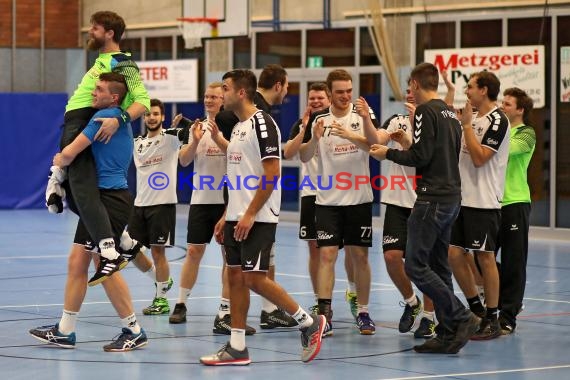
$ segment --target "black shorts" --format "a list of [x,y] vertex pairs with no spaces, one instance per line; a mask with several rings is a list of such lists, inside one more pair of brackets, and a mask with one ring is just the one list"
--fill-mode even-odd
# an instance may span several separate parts
[[[118,246],[121,236],[127,224],[131,210],[133,200],[131,194],[127,189],[113,190],[99,189],[100,198],[108,213],[116,246]],[[92,239],[80,218],[77,224],[76,230],[74,238],[74,243],[83,245],[87,251],[98,252],[98,242]]]
[[317,245],[320,247],[331,246],[353,246],[372,247],[372,203],[362,203],[364,204],[345,206],[330,206],[316,205],[315,215],[316,217]]
[[304,240],[316,240],[315,210],[316,195],[314,196],[307,196],[301,197],[300,225],[299,230],[299,239]]
[[160,205],[147,206],[141,207],[135,206],[132,214],[129,220],[128,231],[131,237],[137,240],[142,244],[147,247],[154,245],[169,247],[173,247],[175,240],[176,210],[176,204],[164,204]]
[[466,207],[462,206],[458,216],[452,228],[450,245],[462,248],[466,250],[483,251],[493,252],[497,249],[498,238],[501,216],[501,211],[498,209],[481,209]]
[[206,244],[210,243],[214,232],[214,228],[216,224],[224,214],[225,206],[224,204],[191,204],[189,210],[187,233],[187,244]]
[[403,251],[405,256],[407,236],[407,221],[411,212],[411,208],[402,207],[388,204],[385,211],[382,246],[384,252],[391,250]]
[[226,222],[224,229],[224,245],[226,253],[226,261],[228,266],[241,266],[242,271],[268,271],[272,249],[275,241],[276,223],[266,223],[254,222],[246,240],[239,242],[234,239],[233,234],[237,222]]

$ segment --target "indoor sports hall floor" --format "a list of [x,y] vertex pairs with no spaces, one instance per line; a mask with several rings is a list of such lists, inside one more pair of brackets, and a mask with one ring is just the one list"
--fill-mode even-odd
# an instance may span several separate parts
[[[44,210],[0,211],[0,366],[3,379],[205,379],[374,379],[417,379],[440,378],[467,379],[570,379],[570,242],[531,241],[525,307],[515,334],[486,342],[471,342],[457,355],[419,355],[410,350],[417,343],[412,334],[399,334],[396,325],[403,309],[398,305],[400,297],[388,278],[379,248],[380,230],[374,232],[375,243],[370,256],[373,272],[373,280],[370,309],[378,331],[375,336],[360,336],[354,327],[343,296],[346,283],[341,254],[337,267],[337,278],[333,304],[335,337],[325,339],[318,359],[308,364],[300,362],[300,338],[297,329],[260,331],[246,340],[253,363],[246,367],[204,367],[198,363],[199,356],[216,351],[229,337],[212,335],[212,326],[220,295],[220,251],[216,243],[208,247],[197,284],[189,302],[189,321],[184,325],[169,325],[167,316],[143,316],[141,310],[149,304],[154,294],[154,287],[149,278],[130,265],[123,272],[129,283],[139,321],[147,332],[150,342],[145,348],[128,353],[104,353],[101,347],[119,332],[119,322],[100,285],[89,289],[76,331],[78,342],[75,350],[65,350],[42,344],[28,335],[29,328],[56,323],[61,313],[66,269],[66,258],[73,235],[76,217],[68,213],[56,216]],[[296,226],[291,223],[281,223],[277,235],[277,280],[306,308],[313,302],[307,270],[306,244],[297,239]],[[169,294],[171,309],[177,296],[177,283],[185,248],[187,208],[181,205],[178,212],[177,247],[168,250],[175,286]],[[259,297],[253,295],[248,323],[258,328],[260,304]]]

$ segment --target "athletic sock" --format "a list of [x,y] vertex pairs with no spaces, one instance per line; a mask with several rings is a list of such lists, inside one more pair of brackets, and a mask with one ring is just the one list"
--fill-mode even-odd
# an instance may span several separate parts
[[293,317],[298,323],[301,329],[302,328],[306,328],[312,325],[313,321],[313,319],[303,308],[299,306],[298,310],[292,315],[292,319]]
[[416,295],[414,293],[413,296],[409,298],[404,300],[406,303],[407,304],[412,307],[416,306],[418,304],[418,300]]
[[75,331],[76,324],[78,315],[78,312],[69,311],[64,309],[62,313],[62,316],[58,325],[59,332],[63,334],[67,335]]
[[179,288],[179,293],[177,303],[181,303],[186,304],[187,300],[191,293],[191,289],[180,287]]
[[166,298],[166,295],[169,289],[168,287],[169,283],[169,281],[166,281],[162,282],[155,282],[156,286],[156,298]]
[[277,306],[270,301],[263,297],[261,297],[262,303],[262,310],[267,311],[265,312],[270,313],[276,310],[277,308]]
[[141,330],[141,328],[137,321],[135,313],[132,314],[124,318],[121,318],[121,323],[122,327],[130,329],[134,334],[139,334]]
[[101,256],[106,258],[107,259],[111,260],[115,260],[119,255],[115,248],[115,243],[113,239],[111,238],[105,238],[107,239],[102,239],[99,243],[100,253],[101,251]]
[[241,329],[233,328],[231,329],[230,346],[234,349],[240,351],[244,350],[246,346],[245,341],[245,329]]

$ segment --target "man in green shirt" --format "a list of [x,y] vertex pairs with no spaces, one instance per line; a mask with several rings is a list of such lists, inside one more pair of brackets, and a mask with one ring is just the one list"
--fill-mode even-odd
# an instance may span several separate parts
[[[122,17],[111,11],[99,11],[92,15],[87,46],[89,50],[96,50],[100,53],[94,64],[85,75],[67,104],[60,146],[61,150],[70,143],[80,134],[96,111],[92,106],[92,94],[100,74],[114,71],[124,76],[128,87],[128,92],[121,106],[123,111],[119,117],[95,119],[102,124],[95,138],[98,141],[108,142],[119,127],[125,128],[129,121],[141,117],[150,107],[150,98],[142,82],[138,68],[129,53],[121,52],[119,44],[125,29],[125,23]],[[125,260],[117,251],[108,214],[100,199],[93,156],[90,147],[78,155],[68,169],[68,189],[72,196],[78,213],[95,245],[98,245],[101,252],[101,259],[95,275],[90,281],[90,285],[98,283],[94,279],[107,277],[125,265]],[[120,248],[138,250],[139,246],[133,246],[132,240],[128,246]]]
[[501,211],[500,243],[501,251],[500,278],[500,324],[503,335],[513,333],[516,327],[516,315],[521,312],[526,280],[526,268],[528,252],[529,217],[531,206],[530,191],[527,180],[527,170],[535,148],[536,140],[535,130],[529,125],[529,114],[533,107],[533,101],[524,91],[518,88],[507,88],[503,94],[502,109],[509,119],[511,125],[509,155],[506,172],[505,187]]

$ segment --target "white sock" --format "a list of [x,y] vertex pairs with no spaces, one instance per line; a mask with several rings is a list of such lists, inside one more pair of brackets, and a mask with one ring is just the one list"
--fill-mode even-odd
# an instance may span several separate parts
[[127,231],[125,229],[122,234],[120,240],[120,248],[121,248],[126,251],[131,249],[137,242],[136,240],[132,239]]
[[231,330],[230,345],[233,349],[240,351],[244,350],[246,346],[245,341],[245,329],[240,329],[232,328]]
[[356,284],[353,282],[348,281],[348,291],[349,293],[353,293],[353,294],[357,293],[356,288]]
[[277,309],[277,306],[270,301],[263,297],[261,297],[262,305],[262,310],[266,311],[266,312],[270,313]]
[[407,304],[412,307],[417,305],[418,303],[417,297],[414,293],[413,296],[409,298],[404,300],[406,303]]
[[191,289],[183,288],[184,287],[179,287],[179,293],[177,303],[181,303],[186,304],[187,300],[191,293]]
[[68,311],[64,309],[58,327],[59,332],[63,334],[67,335],[75,331],[76,324],[78,315],[78,312]]
[[225,315],[230,314],[230,301],[229,299],[221,298],[220,304],[218,312],[218,316],[222,319]]
[[144,272],[147,276],[151,278],[153,282],[156,282],[156,268],[154,264],[152,264],[151,268],[145,272]]
[[298,323],[300,327],[301,328],[305,328],[311,326],[313,322],[313,318],[304,310],[299,306],[299,308],[292,316]]
[[358,304],[357,308],[357,312],[358,314],[363,313],[367,313],[369,312],[369,308],[367,304],[365,305]]
[[434,312],[432,311],[425,311],[424,309],[423,313],[423,317],[431,321],[434,321]]
[[166,293],[167,295],[169,281],[166,281],[162,282],[155,282],[156,286],[156,298],[166,298]]
[[113,260],[119,257],[119,253],[116,251],[115,246],[114,240],[111,238],[105,238],[107,239],[102,239],[99,243],[99,245],[101,256],[106,258],[110,260]]
[[134,334],[139,334],[141,330],[141,328],[137,321],[135,314],[136,313],[134,313],[124,318],[121,319],[121,323],[122,327],[130,329]]

